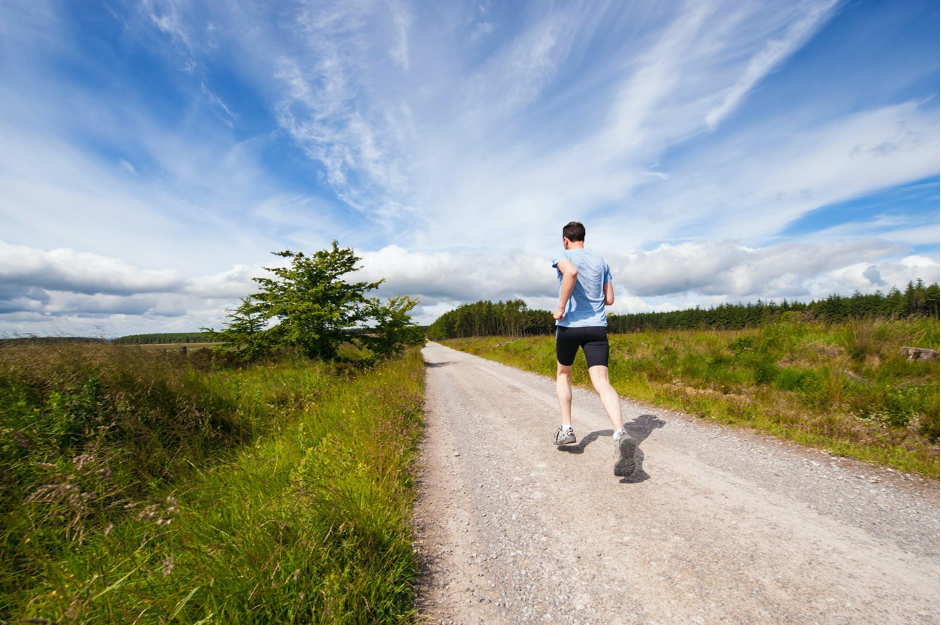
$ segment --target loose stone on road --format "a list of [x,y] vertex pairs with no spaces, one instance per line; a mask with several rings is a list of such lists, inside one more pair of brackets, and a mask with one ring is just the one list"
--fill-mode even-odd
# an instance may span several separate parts
[[624,479],[613,477],[611,427],[595,394],[575,388],[573,415],[578,444],[557,449],[551,441],[559,420],[552,380],[432,344],[426,346],[426,432],[415,517],[416,543],[422,565],[418,605],[424,621],[438,623],[939,623],[939,517],[937,484],[739,430],[734,430],[623,400],[625,424],[639,442],[635,475]]

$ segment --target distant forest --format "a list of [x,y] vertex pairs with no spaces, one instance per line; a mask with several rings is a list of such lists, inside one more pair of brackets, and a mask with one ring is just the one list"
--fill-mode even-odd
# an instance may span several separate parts
[[18,336],[7,338],[0,338],[0,341],[5,345],[17,345],[22,344],[45,343],[104,343],[106,339],[90,337],[79,337],[57,336],[42,337],[38,336],[27,335],[25,336]]
[[205,332],[187,332],[183,333],[161,333],[130,335],[114,339],[110,342],[118,344],[158,344],[181,343],[203,343],[212,341],[209,334]]
[[[803,302],[758,302],[743,304],[726,304],[706,309],[698,308],[669,312],[657,312],[607,316],[609,333],[622,333],[650,330],[685,329],[742,329],[780,320],[835,323],[866,316],[901,318],[912,316],[939,317],[939,285],[935,283],[927,286],[920,280],[908,284],[903,292],[894,287],[887,293],[862,294],[857,292],[850,296],[831,295],[825,299]],[[433,340],[489,335],[523,336],[552,334],[555,328],[555,321],[549,311],[529,309],[520,299],[503,302],[482,301],[461,306],[442,315],[427,329],[427,337]]]
[[[162,333],[131,335],[114,339],[110,342],[117,344],[159,344],[182,343],[201,343],[212,342],[211,334],[204,332],[190,332],[186,333]],[[365,334],[369,332],[370,328],[353,328],[348,331],[352,334]],[[422,330],[426,330],[428,326],[416,326]]]

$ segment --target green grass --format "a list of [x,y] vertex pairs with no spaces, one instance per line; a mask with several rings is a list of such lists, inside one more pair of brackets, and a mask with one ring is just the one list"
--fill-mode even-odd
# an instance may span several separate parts
[[289,358],[242,367],[201,367],[184,357],[167,356],[129,347],[59,345],[29,352],[0,350],[0,389],[3,507],[0,540],[0,620],[33,619],[82,623],[215,623],[406,622],[414,619],[413,588],[416,565],[410,541],[409,520],[413,493],[412,466],[420,434],[424,371],[418,350],[367,370]]
[[[898,353],[901,346],[938,348],[939,332],[937,321],[929,319],[894,321],[865,319],[829,326],[781,322],[748,331],[661,331],[611,336],[610,374],[613,383],[621,395],[726,424],[748,426],[760,431],[843,455],[932,477],[938,477],[939,362],[909,362]],[[490,337],[442,341],[451,347],[548,376],[555,376],[554,336],[517,339]],[[583,386],[590,384],[581,352],[573,370],[573,382]]]

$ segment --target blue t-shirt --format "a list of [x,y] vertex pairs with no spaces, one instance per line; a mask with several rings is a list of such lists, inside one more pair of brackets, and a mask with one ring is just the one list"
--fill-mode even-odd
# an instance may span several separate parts
[[604,259],[588,248],[562,250],[553,257],[552,266],[556,268],[561,295],[562,274],[556,265],[563,259],[567,259],[574,265],[578,272],[573,292],[566,305],[564,318],[556,324],[565,327],[589,327],[606,326],[606,316],[604,304],[604,284],[612,282],[610,269]]

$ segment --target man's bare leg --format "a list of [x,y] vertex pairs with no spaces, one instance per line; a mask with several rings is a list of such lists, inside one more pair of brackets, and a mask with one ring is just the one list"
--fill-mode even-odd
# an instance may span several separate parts
[[[618,395],[609,380],[608,366],[599,365],[589,367],[589,375],[593,385],[601,400],[604,408],[611,422],[614,433],[623,428],[623,422],[621,414],[621,408]],[[571,391],[569,391],[569,405],[571,401]],[[557,391],[559,384],[557,380]]]
[[614,443],[615,451],[614,472],[615,476],[626,477],[632,475],[635,469],[635,463],[634,456],[636,448],[636,444],[632,436],[624,431],[619,399],[617,393],[610,384],[607,366],[597,365],[589,368],[589,374],[595,389],[599,394],[604,408],[610,419],[614,433]]
[[563,424],[571,427],[571,415],[572,393],[571,384],[570,380],[572,367],[557,363],[557,376],[556,385],[557,397],[559,402]]

